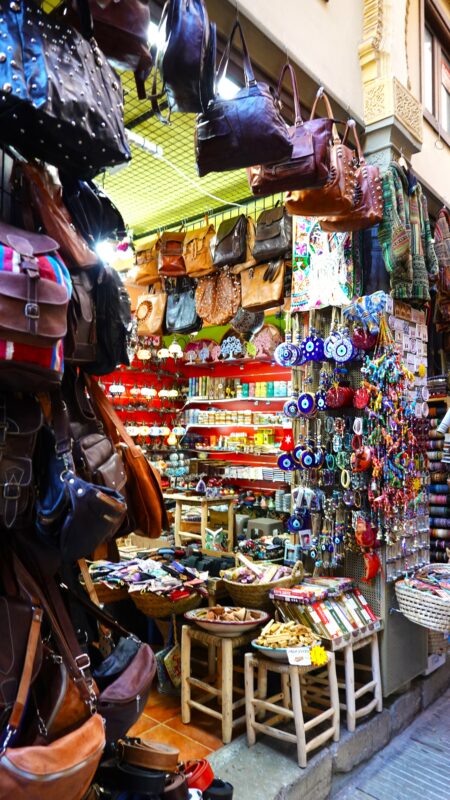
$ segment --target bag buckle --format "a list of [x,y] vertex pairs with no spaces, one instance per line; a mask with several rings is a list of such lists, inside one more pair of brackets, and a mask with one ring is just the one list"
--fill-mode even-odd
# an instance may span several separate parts
[[89,656],[85,653],[81,653],[74,659],[77,666],[79,670],[83,673],[90,668],[91,664]]
[[9,500],[19,500],[21,493],[20,484],[14,481],[4,484],[3,489],[3,495],[4,499]]
[[38,320],[40,316],[40,310],[38,304],[29,302],[26,303],[24,312],[26,317],[29,319]]

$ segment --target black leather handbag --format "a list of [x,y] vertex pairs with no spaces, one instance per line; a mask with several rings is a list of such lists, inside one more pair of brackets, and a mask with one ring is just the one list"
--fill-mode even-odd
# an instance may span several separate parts
[[220,225],[217,231],[213,262],[215,267],[220,267],[231,266],[245,262],[246,256],[247,218],[243,213],[241,215],[224,220]]
[[[164,118],[159,107],[158,101],[166,93],[170,110],[185,112],[200,112],[206,109],[214,94],[214,84],[216,57],[216,27],[214,23],[210,24],[204,0],[168,0],[163,11],[160,24],[160,32],[165,31],[164,41],[157,53],[153,81],[152,108],[162,122],[168,122],[170,117]],[[156,94],[158,72],[160,73],[164,89],[160,94]]]
[[222,58],[216,77],[216,91],[226,73],[235,32],[239,31],[242,40],[245,86],[233,98],[226,100],[217,94],[204,113],[198,115],[196,127],[196,156],[199,175],[203,176],[211,172],[219,172],[249,167],[253,165],[279,161],[291,156],[293,147],[287,124],[283,119],[268,85],[256,81],[242,28],[238,19],[234,25]]
[[130,160],[131,156],[124,128],[123,113],[123,95],[120,80],[110,66],[94,40],[88,41],[60,19],[54,19],[30,2],[2,3],[1,48],[6,57],[0,59],[0,139],[7,144],[11,144],[26,158],[39,158],[81,178],[93,177],[104,168]]
[[121,239],[126,235],[126,227],[121,214],[112,201],[101,188],[92,181],[80,181],[75,178],[61,174],[61,180],[63,187],[63,199],[76,227],[90,246],[94,247],[100,241],[110,238]]
[[176,333],[190,333],[201,328],[202,324],[201,320],[197,313],[195,301],[195,284],[190,278],[180,278],[175,281],[173,289],[168,291],[165,320],[165,330],[167,334]]
[[257,220],[255,239],[255,243],[253,249],[253,256],[258,261],[269,261],[275,259],[284,258],[290,254],[292,246],[292,217],[288,215],[284,206],[276,205],[274,208],[261,212]]

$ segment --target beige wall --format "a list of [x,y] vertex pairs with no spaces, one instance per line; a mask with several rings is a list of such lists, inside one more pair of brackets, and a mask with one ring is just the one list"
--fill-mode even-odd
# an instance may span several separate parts
[[440,146],[436,147],[438,137],[438,133],[424,120],[423,140],[422,151],[412,156],[412,167],[419,179],[421,179],[445,201],[446,205],[450,207],[450,148],[441,140]]
[[328,3],[323,0],[238,0],[239,8],[283,50],[287,49],[292,59],[296,61],[320,83],[330,90],[345,107],[349,106],[349,111],[361,117],[363,109],[361,75],[358,54],[358,46],[362,38],[362,0],[333,0]]

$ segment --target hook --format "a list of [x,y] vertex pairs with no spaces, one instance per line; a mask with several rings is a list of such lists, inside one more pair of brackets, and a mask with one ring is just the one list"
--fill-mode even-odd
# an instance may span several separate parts
[[235,0],[236,16],[236,21],[240,20],[239,19],[239,11],[238,0]]

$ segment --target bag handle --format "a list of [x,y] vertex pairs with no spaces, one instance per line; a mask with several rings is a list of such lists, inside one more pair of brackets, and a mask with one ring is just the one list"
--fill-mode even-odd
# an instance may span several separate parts
[[282,85],[286,72],[289,72],[290,80],[292,86],[294,105],[295,120],[294,122],[295,126],[303,125],[303,120],[301,114],[301,108],[299,96],[298,85],[295,71],[291,63],[287,61],[282,68],[275,94],[275,98],[280,99]]
[[356,123],[351,117],[347,122],[344,134],[342,140],[342,144],[346,146],[349,136],[351,130],[353,133],[353,137],[355,142],[358,158],[359,164],[361,165],[365,164],[365,159],[364,154],[361,147],[359,137],[357,132]]
[[239,19],[236,19],[220,62],[216,75],[216,79],[215,94],[217,94],[217,87],[221,80],[226,74],[228,67],[231,52],[231,48],[235,34],[239,31],[242,46],[243,56],[243,67],[246,87],[255,86],[257,82],[255,78],[246,41],[244,33]]
[[106,426],[108,433],[116,445],[122,441],[126,446],[130,447],[134,446],[134,442],[127,432],[124,425],[104,394],[97,381],[86,374],[85,376],[86,383],[90,394],[99,410],[102,420]]
[[322,98],[323,100],[328,118],[333,120],[333,138],[335,143],[342,143],[336,126],[336,122],[328,97],[325,92],[322,86],[320,86],[317,92],[311,111],[310,120],[316,119],[315,118],[318,104]]

